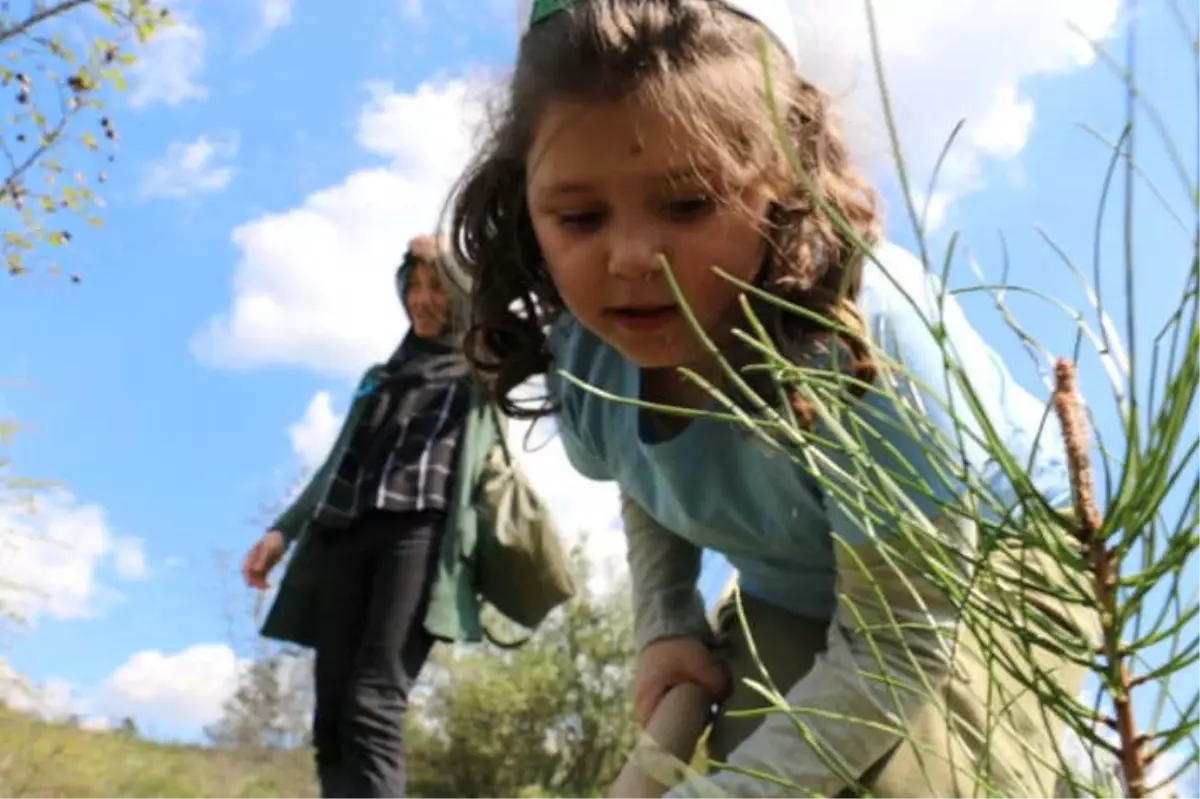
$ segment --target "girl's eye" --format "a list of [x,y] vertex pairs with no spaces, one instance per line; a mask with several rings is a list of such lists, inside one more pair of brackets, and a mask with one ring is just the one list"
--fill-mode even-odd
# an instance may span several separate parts
[[591,230],[597,228],[604,220],[604,212],[596,210],[589,211],[566,212],[557,214],[557,222],[562,227],[578,230]]
[[697,196],[671,200],[664,203],[664,209],[668,216],[674,220],[686,222],[700,219],[709,213],[716,206],[712,198],[704,196]]

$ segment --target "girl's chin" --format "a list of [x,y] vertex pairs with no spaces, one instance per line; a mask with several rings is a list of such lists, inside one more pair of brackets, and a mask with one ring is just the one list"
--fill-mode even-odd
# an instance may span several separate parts
[[680,348],[673,342],[668,341],[658,342],[645,341],[637,342],[622,341],[624,342],[610,342],[624,358],[637,368],[647,370],[670,369],[682,366],[690,361],[686,358],[681,358]]

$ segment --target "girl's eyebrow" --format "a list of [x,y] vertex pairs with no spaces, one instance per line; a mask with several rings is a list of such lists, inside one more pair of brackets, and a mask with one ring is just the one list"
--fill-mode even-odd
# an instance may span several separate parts
[[[694,167],[671,169],[660,173],[647,176],[644,182],[657,186],[675,186],[681,184],[689,184],[704,180],[702,173]],[[537,191],[538,198],[543,200],[574,195],[587,194],[595,191],[595,184],[580,180],[569,180],[542,186]]]
[[566,181],[552,184],[539,188],[537,193],[540,199],[548,199],[556,197],[573,195],[578,194],[585,194],[594,191],[594,186],[589,183],[581,181]]
[[691,183],[703,179],[701,171],[695,167],[685,167],[683,168],[671,169],[650,178],[650,182],[660,184],[674,185],[682,183]]

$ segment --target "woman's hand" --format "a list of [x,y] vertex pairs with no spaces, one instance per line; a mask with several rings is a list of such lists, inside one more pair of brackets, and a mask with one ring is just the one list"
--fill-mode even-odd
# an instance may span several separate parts
[[646,727],[663,697],[674,687],[685,682],[693,682],[705,689],[713,702],[719,702],[729,694],[731,681],[727,668],[702,642],[692,637],[680,636],[660,639],[646,646],[639,655],[634,688],[635,719],[640,727]]
[[264,534],[249,550],[244,559],[242,566],[242,575],[247,586],[257,589],[264,590],[268,587],[267,576],[282,558],[286,548],[286,543],[281,532],[272,530]]

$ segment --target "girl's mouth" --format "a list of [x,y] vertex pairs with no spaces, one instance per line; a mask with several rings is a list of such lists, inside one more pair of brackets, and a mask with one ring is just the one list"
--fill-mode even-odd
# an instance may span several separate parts
[[676,319],[680,313],[676,305],[663,305],[659,306],[632,308],[613,308],[605,311],[605,315],[622,327],[632,331],[643,332],[650,331],[663,327]]

